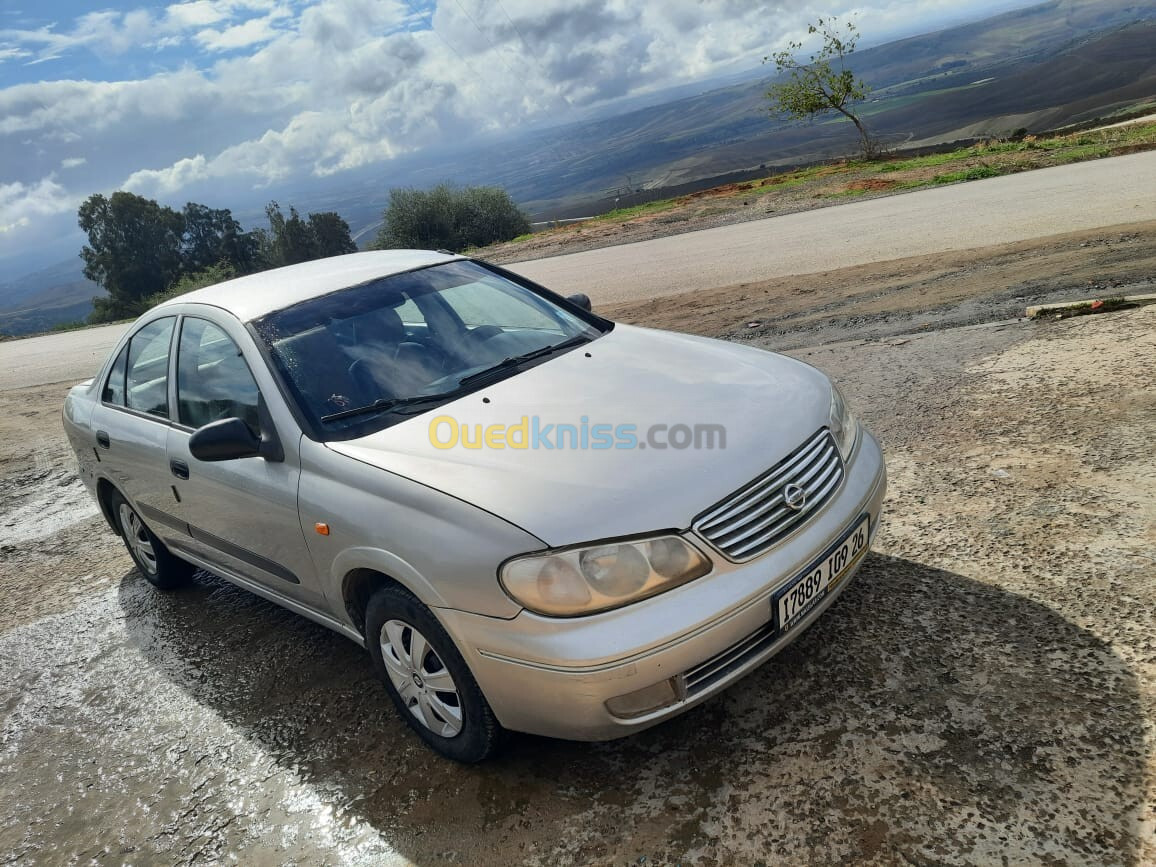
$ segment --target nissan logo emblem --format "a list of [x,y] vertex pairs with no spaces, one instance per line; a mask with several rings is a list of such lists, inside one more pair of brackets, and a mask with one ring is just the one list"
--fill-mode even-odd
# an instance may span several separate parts
[[800,511],[805,507],[807,498],[807,492],[803,487],[797,484],[792,483],[785,486],[784,491],[784,500],[786,505],[791,509],[795,511]]

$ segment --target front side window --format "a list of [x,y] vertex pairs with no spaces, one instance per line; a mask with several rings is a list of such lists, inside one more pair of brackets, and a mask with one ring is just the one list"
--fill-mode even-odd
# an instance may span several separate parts
[[190,427],[198,428],[213,421],[236,417],[246,422],[255,433],[260,431],[258,416],[258,388],[237,344],[218,326],[206,320],[187,316],[182,323],[177,362],[177,394],[179,422]]
[[175,321],[175,317],[167,317],[150,322],[132,336],[128,345],[125,378],[124,405],[129,408],[164,418],[169,418],[168,401],[168,374],[169,352]]
[[491,381],[519,373],[526,366],[596,338],[612,324],[583,318],[527,287],[472,261],[456,261],[388,277],[312,299],[266,316],[253,323],[302,412],[321,439],[343,439],[363,435],[437,406]]

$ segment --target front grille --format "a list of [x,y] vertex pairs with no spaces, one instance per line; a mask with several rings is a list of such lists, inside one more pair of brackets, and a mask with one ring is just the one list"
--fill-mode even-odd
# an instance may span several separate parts
[[[824,427],[785,459],[749,484],[700,515],[692,525],[693,529],[733,561],[744,561],[756,557],[805,523],[806,519],[826,502],[839,486],[844,476],[843,464],[833,437]],[[799,510],[786,505],[784,490],[790,485],[798,485],[807,493],[804,505]]]
[[768,622],[753,633],[710,659],[687,671],[684,676],[687,696],[692,697],[706,690],[746,664],[767,649],[776,640],[776,631],[772,623]]

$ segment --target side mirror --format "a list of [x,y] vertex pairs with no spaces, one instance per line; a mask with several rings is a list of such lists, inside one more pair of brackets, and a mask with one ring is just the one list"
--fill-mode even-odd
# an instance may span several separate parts
[[568,301],[578,307],[588,312],[592,312],[592,304],[590,299],[585,293],[578,293],[567,296]]
[[191,436],[188,443],[190,453],[198,460],[210,462],[236,459],[257,456],[261,453],[262,441],[242,419],[233,417],[212,422],[196,430]]

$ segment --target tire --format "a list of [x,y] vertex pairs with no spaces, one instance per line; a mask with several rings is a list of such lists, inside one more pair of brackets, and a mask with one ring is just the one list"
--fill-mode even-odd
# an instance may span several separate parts
[[445,757],[464,763],[478,763],[492,756],[500,748],[504,732],[454,643],[431,611],[405,588],[394,585],[379,590],[369,601],[366,614],[367,645],[374,667],[401,716],[426,744]]
[[156,588],[165,591],[174,589],[187,583],[195,569],[193,565],[173,555],[151,531],[133,508],[118,491],[113,491],[109,497],[109,504],[121,536],[136,567],[143,577]]

